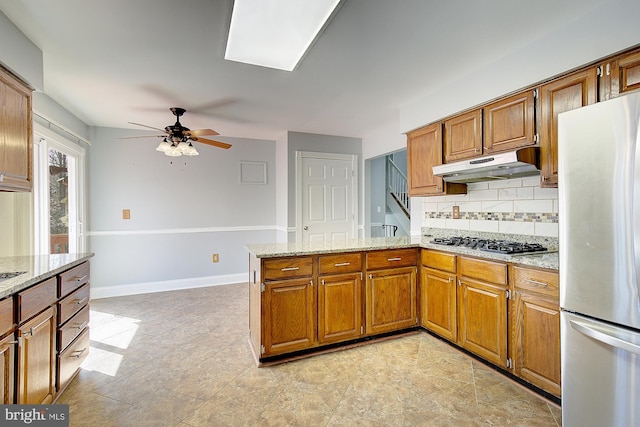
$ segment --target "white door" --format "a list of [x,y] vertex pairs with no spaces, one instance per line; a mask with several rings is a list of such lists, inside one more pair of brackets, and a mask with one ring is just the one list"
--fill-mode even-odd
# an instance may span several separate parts
[[35,241],[36,253],[40,254],[59,253],[76,253],[85,251],[85,241],[82,228],[84,211],[83,206],[83,193],[84,149],[36,123],[34,127],[34,211],[36,216],[35,227]]
[[354,238],[358,235],[356,222],[357,216],[357,156],[349,155],[308,152],[297,152],[297,214],[297,240],[307,242],[341,240]]

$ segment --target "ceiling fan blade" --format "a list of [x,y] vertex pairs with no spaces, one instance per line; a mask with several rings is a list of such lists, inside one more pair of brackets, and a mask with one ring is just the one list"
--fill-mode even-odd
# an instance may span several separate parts
[[212,140],[203,138],[191,138],[192,140],[205,144],[214,146],[219,148],[228,149],[233,145],[226,143]]
[[164,135],[151,135],[137,136],[121,137],[116,138],[118,139],[129,139],[144,138],[159,137],[161,138],[166,137],[166,134],[162,134]]
[[161,129],[154,127],[142,124],[132,122],[128,122],[128,123],[139,126],[145,127],[147,128],[156,130],[161,132],[166,133],[164,129]]
[[189,131],[190,135],[196,137],[204,135],[219,135],[219,133],[214,130],[210,129],[194,129]]

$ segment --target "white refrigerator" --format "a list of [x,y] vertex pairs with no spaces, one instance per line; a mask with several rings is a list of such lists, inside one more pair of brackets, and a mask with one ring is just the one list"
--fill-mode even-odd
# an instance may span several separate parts
[[632,94],[560,114],[558,120],[559,219],[562,394],[562,427],[583,427],[594,426],[621,427],[640,426],[640,253],[640,93]]

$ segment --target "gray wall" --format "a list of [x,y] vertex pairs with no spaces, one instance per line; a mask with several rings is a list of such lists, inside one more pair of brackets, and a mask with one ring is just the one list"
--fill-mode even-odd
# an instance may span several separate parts
[[[118,137],[136,135],[136,131],[110,128],[91,128],[92,144],[88,152],[89,187],[89,247],[96,255],[92,262],[92,284],[95,288],[137,285],[183,279],[244,274],[247,270],[247,254],[245,244],[275,240],[275,141],[234,138],[225,139],[234,146],[227,150],[197,144],[201,156],[170,158],[154,150],[159,141],[142,139],[117,139]],[[240,161],[267,162],[267,184],[240,184]],[[122,220],[122,209],[131,209],[131,220]],[[210,261],[213,253],[220,253],[220,262],[215,264]]]

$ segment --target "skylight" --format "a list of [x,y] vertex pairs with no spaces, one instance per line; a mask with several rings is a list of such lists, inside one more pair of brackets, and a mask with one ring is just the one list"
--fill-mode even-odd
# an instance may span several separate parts
[[224,59],[288,71],[293,71],[309,47],[334,11],[341,0],[235,0],[231,20],[225,55]]

